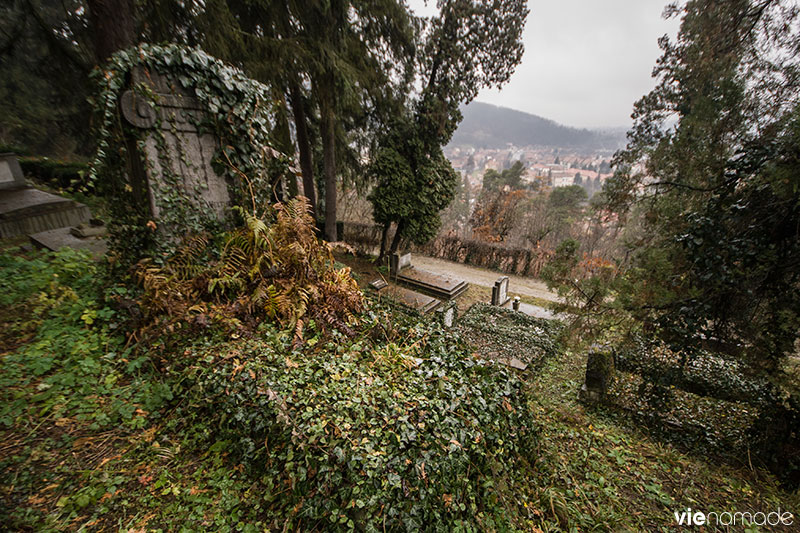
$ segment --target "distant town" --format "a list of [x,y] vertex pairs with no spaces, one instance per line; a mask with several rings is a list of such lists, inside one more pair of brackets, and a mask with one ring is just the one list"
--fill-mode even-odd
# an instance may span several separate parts
[[532,188],[552,187],[551,188],[579,185],[585,189],[589,197],[601,190],[606,179],[612,175],[610,161],[613,155],[613,150],[596,150],[589,153],[585,150],[575,150],[551,147],[518,147],[510,144],[505,148],[477,148],[470,146],[447,146],[444,150],[454,169],[462,174],[472,190],[477,189],[481,186],[484,173],[490,169],[500,171],[511,167],[518,160],[526,167],[521,180]]

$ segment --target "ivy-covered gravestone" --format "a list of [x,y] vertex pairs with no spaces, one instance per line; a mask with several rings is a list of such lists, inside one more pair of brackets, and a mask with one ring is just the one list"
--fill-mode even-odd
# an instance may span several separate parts
[[140,144],[131,158],[139,158],[131,168],[131,184],[135,188],[146,192],[149,210],[155,219],[175,201],[185,201],[188,209],[196,211],[200,216],[223,220],[231,201],[225,174],[215,172],[211,164],[219,148],[218,138],[204,124],[212,119],[195,96],[165,75],[149,72],[140,66],[135,68],[131,74],[132,88],[122,93],[120,100],[121,113],[127,123],[142,130]]
[[115,54],[103,70],[94,72],[100,88],[94,103],[99,114],[98,149],[91,171],[93,182],[109,197],[111,205],[111,248],[123,262],[131,262],[143,257],[161,258],[169,255],[185,236],[221,228],[230,222],[232,205],[239,205],[250,211],[264,211],[269,203],[271,183],[289,170],[289,159],[272,148],[271,132],[274,124],[274,107],[269,88],[198,49],[174,45],[160,46],[144,44]]

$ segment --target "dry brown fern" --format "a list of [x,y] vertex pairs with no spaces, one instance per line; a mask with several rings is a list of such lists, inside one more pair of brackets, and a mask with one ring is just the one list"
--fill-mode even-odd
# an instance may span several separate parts
[[159,266],[147,261],[138,264],[137,275],[145,291],[140,303],[151,325],[165,319],[190,321],[199,314],[226,319],[216,321],[249,325],[265,318],[277,321],[280,325],[293,330],[296,342],[302,341],[303,331],[309,320],[313,319],[324,329],[333,327],[349,333],[364,305],[363,297],[348,268],[337,270],[330,248],[317,238],[307,199],[299,197],[284,204],[279,203],[272,206],[273,220],[269,223],[239,209],[245,221],[244,226],[226,235],[217,260],[208,261],[208,236],[191,237],[165,265]]

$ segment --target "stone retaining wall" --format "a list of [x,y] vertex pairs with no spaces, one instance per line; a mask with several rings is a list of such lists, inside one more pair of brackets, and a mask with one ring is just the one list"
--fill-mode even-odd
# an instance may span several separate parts
[[[505,247],[500,244],[471,240],[463,240],[456,237],[441,236],[421,247],[412,246],[411,251],[432,257],[444,259],[464,264],[487,268],[521,276],[538,277],[542,268],[551,255],[550,251]],[[372,252],[380,245],[381,227],[373,224],[345,222],[342,239],[359,250],[365,252]],[[390,230],[389,242],[391,242],[392,235]]]

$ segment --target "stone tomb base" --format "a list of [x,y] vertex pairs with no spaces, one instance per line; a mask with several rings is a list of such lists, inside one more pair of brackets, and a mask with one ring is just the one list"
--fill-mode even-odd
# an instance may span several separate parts
[[81,237],[76,235],[75,228],[64,227],[28,235],[31,243],[40,248],[45,248],[52,251],[56,251],[64,247],[87,250],[91,253],[94,258],[98,258],[102,256],[107,252],[108,248],[106,240],[100,235]]
[[377,292],[381,298],[387,298],[407,308],[418,312],[424,315],[429,313],[440,307],[442,303],[441,300],[432,297],[406,288],[395,285],[388,285],[382,280],[376,280],[370,284]]
[[399,271],[395,278],[399,281],[406,284],[416,289],[422,290],[446,299],[452,299],[458,296],[467,289],[467,283],[462,280],[448,276],[439,275],[412,267],[408,267]]
[[88,222],[91,216],[90,211],[88,207],[75,201],[33,188],[23,188],[11,190],[0,190],[0,238],[7,238],[43,232],[60,228],[75,226]]

